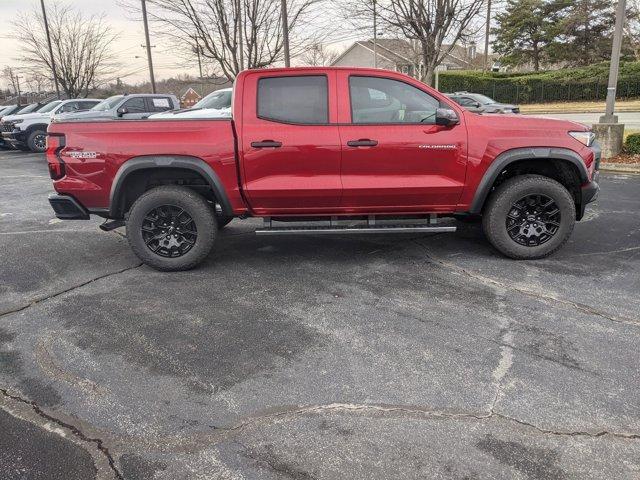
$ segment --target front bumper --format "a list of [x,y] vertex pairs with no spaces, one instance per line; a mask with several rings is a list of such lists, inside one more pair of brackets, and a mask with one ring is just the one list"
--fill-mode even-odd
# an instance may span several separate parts
[[65,220],[87,220],[90,218],[89,213],[77,200],[72,197],[67,195],[52,194],[48,198],[51,206],[53,209],[57,218]]
[[599,170],[601,158],[601,148],[596,142],[591,147],[594,153],[594,168],[591,175],[591,181],[581,186],[579,208],[577,214],[577,220],[581,220],[584,215],[587,204],[597,200],[600,189],[599,184],[600,171]]
[[2,132],[2,138],[6,143],[15,144],[26,144],[26,133],[21,130],[15,130],[11,132]]

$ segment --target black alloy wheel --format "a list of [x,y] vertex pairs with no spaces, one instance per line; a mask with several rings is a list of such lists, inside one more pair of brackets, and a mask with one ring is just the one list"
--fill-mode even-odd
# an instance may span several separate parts
[[557,233],[561,223],[561,214],[560,210],[553,199],[543,194],[530,194],[513,203],[506,219],[506,225],[507,231],[511,239],[522,246],[533,247],[540,246],[548,241]]
[[146,245],[153,253],[166,258],[175,258],[183,256],[195,245],[197,238],[197,228],[194,219],[183,209],[174,205],[162,205],[152,209],[145,215],[141,228],[142,237]]

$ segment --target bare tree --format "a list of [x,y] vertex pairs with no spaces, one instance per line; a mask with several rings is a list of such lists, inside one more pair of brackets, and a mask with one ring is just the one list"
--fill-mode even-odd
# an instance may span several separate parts
[[337,52],[329,50],[323,44],[314,44],[308,47],[305,52],[301,55],[300,59],[303,64],[311,66],[326,66],[331,64],[338,56]]
[[[199,52],[204,62],[208,62],[212,66],[213,73],[219,73],[232,80],[243,68],[264,68],[282,59],[283,47],[283,37],[280,19],[281,9],[280,0],[147,0],[148,14],[152,21],[160,26],[159,34],[169,39],[174,47],[180,47],[182,51],[191,61],[195,61],[194,52]],[[311,43],[318,38],[318,34],[310,31],[309,23],[316,7],[324,0],[288,0],[288,16],[292,57],[300,53],[303,46]],[[121,0],[122,4],[134,11],[139,11],[139,2],[135,0]],[[242,31],[242,53],[244,66],[241,65],[240,36],[240,27]],[[242,19],[241,26],[238,21],[240,14]]]
[[[87,96],[90,89],[101,83],[101,79],[113,72],[115,65],[110,48],[117,35],[106,25],[104,15],[87,17],[80,12],[64,4],[54,4],[48,13],[48,17],[52,44],[56,67],[56,77],[65,94],[70,97]],[[30,13],[21,14],[13,23],[14,31],[12,36],[20,42],[23,63],[33,72],[52,79],[52,71],[50,57],[47,46],[46,35],[42,14],[37,9]]]
[[[377,0],[378,28],[380,32],[397,37],[403,37],[411,42],[415,55],[416,66],[422,65],[420,80],[432,85],[435,70],[452,51],[458,43],[469,42],[477,37],[478,31],[486,24],[482,14],[485,10],[486,0]],[[373,2],[369,0],[357,3],[347,0],[340,0],[345,12],[361,31],[369,31],[373,15]],[[366,30],[362,29],[365,24]]]
[[11,89],[13,89],[14,94],[17,96],[19,92],[19,81],[18,74],[15,69],[9,66],[5,66],[2,72],[2,78],[4,78]]

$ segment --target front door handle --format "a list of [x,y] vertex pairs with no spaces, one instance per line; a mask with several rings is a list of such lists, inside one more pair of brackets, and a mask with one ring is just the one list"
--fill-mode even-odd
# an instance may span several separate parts
[[361,139],[357,140],[351,140],[346,143],[350,147],[372,147],[377,146],[378,142],[376,140],[366,139]]
[[282,146],[282,142],[271,140],[265,140],[261,141],[251,142],[251,147],[256,148],[278,148]]

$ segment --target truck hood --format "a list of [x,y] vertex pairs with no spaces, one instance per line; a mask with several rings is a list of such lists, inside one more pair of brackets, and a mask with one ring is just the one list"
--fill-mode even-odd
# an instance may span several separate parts
[[590,127],[582,123],[566,120],[560,120],[542,116],[491,114],[486,114],[478,115],[470,113],[465,114],[475,115],[492,126],[507,129],[511,128],[515,129],[542,130],[556,129],[570,131],[589,131]]
[[113,118],[112,111],[101,111],[87,110],[89,111],[77,112],[71,112],[55,115],[54,120],[59,121],[76,120],[98,118]]
[[48,120],[50,117],[49,113],[30,113],[26,114],[8,115],[3,117],[3,121],[24,120],[24,121],[44,119],[44,120]]

